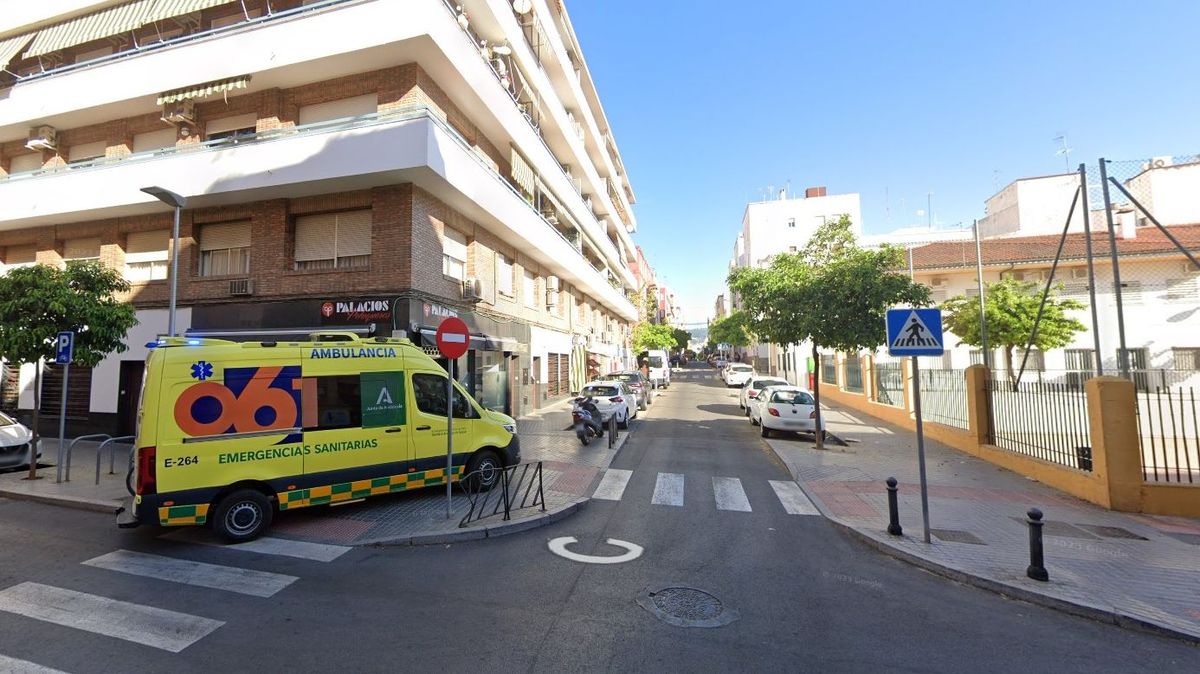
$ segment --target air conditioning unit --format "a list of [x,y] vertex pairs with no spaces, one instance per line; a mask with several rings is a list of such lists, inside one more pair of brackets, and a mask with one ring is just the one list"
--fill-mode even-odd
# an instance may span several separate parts
[[195,105],[193,100],[188,99],[163,104],[161,119],[166,122],[173,124],[195,124]]
[[558,292],[553,289],[547,289],[546,304],[547,308],[553,308],[557,307],[558,303]]
[[1182,263],[1182,267],[1185,274],[1192,275],[1200,275],[1200,267],[1190,261],[1185,261]]
[[559,277],[551,275],[546,278],[546,284],[548,290],[556,291],[560,290],[560,281]]
[[1087,267],[1075,267],[1070,269],[1070,277],[1077,280],[1084,279],[1088,279],[1088,271]]
[[934,277],[930,283],[931,287],[939,288],[943,287],[947,285],[947,279],[944,277]]
[[463,299],[471,301],[480,301],[482,298],[482,285],[479,279],[474,277],[469,277],[463,281]]
[[229,281],[229,295],[253,295],[253,281],[250,279],[238,279]]
[[25,147],[32,150],[54,150],[56,147],[56,129],[48,125],[41,125],[30,129]]

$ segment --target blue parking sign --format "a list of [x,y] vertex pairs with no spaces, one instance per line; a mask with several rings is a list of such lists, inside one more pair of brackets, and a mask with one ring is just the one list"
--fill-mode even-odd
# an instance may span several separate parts
[[64,331],[58,333],[56,340],[56,348],[55,363],[61,365],[72,363],[73,353],[74,331]]
[[942,355],[944,351],[941,309],[926,309],[900,308],[888,310],[886,316],[888,353],[893,356],[933,356]]

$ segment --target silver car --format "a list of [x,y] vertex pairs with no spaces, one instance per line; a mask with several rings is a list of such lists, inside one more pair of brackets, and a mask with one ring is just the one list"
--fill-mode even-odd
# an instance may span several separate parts
[[[30,455],[30,444],[32,437],[32,431],[28,428],[3,412],[0,412],[0,468],[20,467],[29,465]],[[42,457],[41,442],[39,439],[36,454],[37,459]]]

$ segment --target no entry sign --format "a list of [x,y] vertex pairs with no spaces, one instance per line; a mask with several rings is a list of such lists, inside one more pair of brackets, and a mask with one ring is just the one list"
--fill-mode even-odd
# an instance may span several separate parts
[[454,317],[448,317],[441,322],[436,333],[436,344],[442,356],[451,359],[457,359],[464,355],[468,349],[470,339],[468,326],[461,319]]

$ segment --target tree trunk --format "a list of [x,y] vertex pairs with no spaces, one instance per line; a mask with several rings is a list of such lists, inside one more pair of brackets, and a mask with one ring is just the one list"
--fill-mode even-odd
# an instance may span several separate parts
[[1013,346],[1006,346],[1004,350],[1005,354],[1006,368],[1010,383],[1014,392],[1018,390],[1018,383],[1013,366]]
[[34,401],[34,407],[31,426],[31,436],[29,473],[27,479],[34,480],[38,479],[37,470],[37,450],[40,439],[40,434],[39,430],[40,422],[41,390],[41,377],[42,363],[40,358],[35,362]]
[[822,367],[817,345],[814,340],[812,347],[812,354],[814,361],[814,367],[815,373],[813,385],[814,403],[814,407],[816,415],[814,430],[816,442],[816,449],[820,450],[824,450],[824,438],[821,432],[823,415],[820,404],[821,367]]

